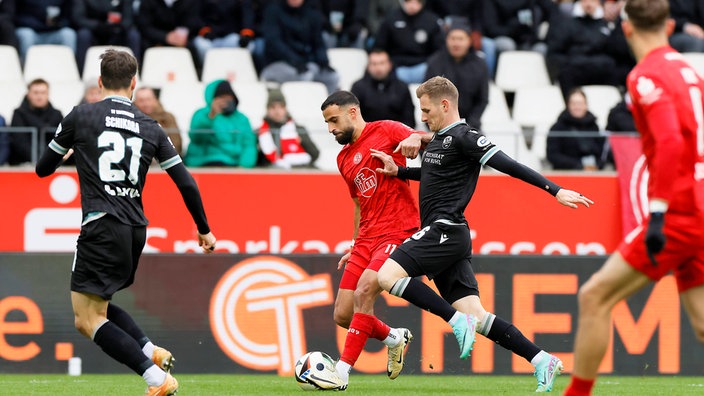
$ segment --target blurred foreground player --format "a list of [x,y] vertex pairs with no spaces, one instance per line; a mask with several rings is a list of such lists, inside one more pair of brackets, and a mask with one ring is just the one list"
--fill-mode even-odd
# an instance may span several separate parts
[[215,248],[215,238],[210,231],[197,185],[161,127],[132,104],[131,99],[136,83],[137,61],[132,55],[122,51],[108,50],[101,57],[101,75],[99,80],[105,99],[96,103],[77,106],[62,120],[52,141],[36,165],[36,173],[41,177],[50,176],[69,155],[74,154],[80,184],[83,218],[72,269],[71,284],[71,298],[76,327],[81,334],[92,339],[108,355],[143,376],[148,386],[146,395],[173,395],[178,389],[178,383],[170,374],[174,359],[170,352],[153,344],[145,335],[127,312],[109,301],[114,293],[132,284],[146,237],[147,220],[144,216],[141,195],[150,164],[155,157],[176,184],[197,227],[199,244],[207,254]]
[[656,282],[672,270],[676,279],[680,296],[699,341],[704,339],[704,106],[702,101],[704,85],[697,72],[674,50],[668,44],[668,34],[672,31],[674,23],[669,17],[669,0],[628,0],[625,5],[622,26],[624,34],[638,62],[628,77],[627,84],[632,100],[635,125],[640,134],[649,174],[648,191],[650,216],[625,238],[618,249],[594,275],[579,290],[579,323],[575,343],[575,364],[571,382],[564,395],[571,396],[590,395],[610,338],[611,316],[612,307],[652,282]]

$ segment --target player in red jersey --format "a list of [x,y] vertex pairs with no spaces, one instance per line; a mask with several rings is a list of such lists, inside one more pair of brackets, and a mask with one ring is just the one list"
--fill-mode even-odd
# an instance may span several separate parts
[[617,250],[579,291],[579,324],[575,344],[575,363],[572,380],[564,395],[573,396],[589,395],[597,375],[597,371],[609,343],[612,307],[648,284],[657,281],[672,271],[676,279],[681,299],[698,339],[704,340],[704,107],[703,101],[704,83],[694,69],[684,61],[682,56],[668,45],[668,35],[675,24],[669,17],[669,0],[628,0],[624,9],[623,31],[638,61],[627,80],[628,89],[633,100],[633,113],[636,126],[642,137],[643,150],[649,171],[648,192],[650,211],[650,217],[626,237]]
[[339,260],[338,269],[344,268],[334,308],[334,320],[340,327],[349,328],[342,354],[336,365],[336,375],[328,379],[330,383],[317,383],[322,388],[344,390],[347,386],[351,368],[359,357],[368,338],[372,337],[384,342],[388,348],[387,374],[392,379],[397,377],[403,367],[405,351],[412,337],[411,331],[404,328],[393,329],[374,316],[374,302],[382,290],[377,282],[377,271],[395,248],[419,228],[419,213],[407,181],[378,174],[375,170],[382,162],[371,156],[371,148],[392,154],[398,163],[405,165],[406,160],[400,152],[393,153],[399,143],[416,131],[403,124],[395,121],[365,122],[361,113],[358,99],[349,91],[338,91],[329,96],[321,107],[329,131],[343,147],[337,158],[338,167],[355,204],[354,247]]

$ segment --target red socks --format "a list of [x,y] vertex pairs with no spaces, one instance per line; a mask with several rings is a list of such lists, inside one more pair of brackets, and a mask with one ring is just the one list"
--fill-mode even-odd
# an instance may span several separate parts
[[571,378],[571,382],[565,391],[564,396],[587,396],[591,395],[591,390],[596,380],[581,379],[573,375]]
[[340,360],[353,366],[361,353],[367,340],[375,329],[375,321],[379,321],[374,316],[360,313],[354,313],[346,338],[344,348]]
[[370,337],[378,340],[383,342],[388,336],[390,332],[390,327],[386,324],[377,318],[373,316],[374,322],[374,326],[371,333]]

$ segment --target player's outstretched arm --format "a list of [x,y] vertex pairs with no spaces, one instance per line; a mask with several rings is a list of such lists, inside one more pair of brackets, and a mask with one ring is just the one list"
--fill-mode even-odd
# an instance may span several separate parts
[[421,148],[425,146],[432,139],[433,135],[432,133],[424,132],[417,132],[412,134],[408,137],[400,142],[394,151],[395,153],[400,151],[404,157],[412,159],[416,158]]
[[205,253],[211,253],[215,248],[215,244],[216,240],[209,228],[203,205],[199,190],[195,181],[192,176],[185,167],[183,163],[179,163],[165,170],[177,186],[192,217],[198,228],[198,236],[199,244]]
[[518,162],[499,150],[484,163],[497,170],[535,186],[547,192],[556,197],[561,204],[572,208],[578,208],[577,204],[581,204],[587,207],[595,202],[574,191],[563,189],[559,186],[534,170]]

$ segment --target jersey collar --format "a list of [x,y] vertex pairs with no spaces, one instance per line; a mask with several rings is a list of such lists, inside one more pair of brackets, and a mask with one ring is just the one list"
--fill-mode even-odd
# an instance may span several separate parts
[[462,119],[458,121],[454,123],[453,123],[437,132],[438,135],[441,135],[458,125],[463,124],[467,125],[464,119]]
[[107,99],[115,100],[125,102],[125,104],[130,105],[132,104],[131,100],[128,98],[124,96],[116,95],[109,95],[104,98],[104,100]]

